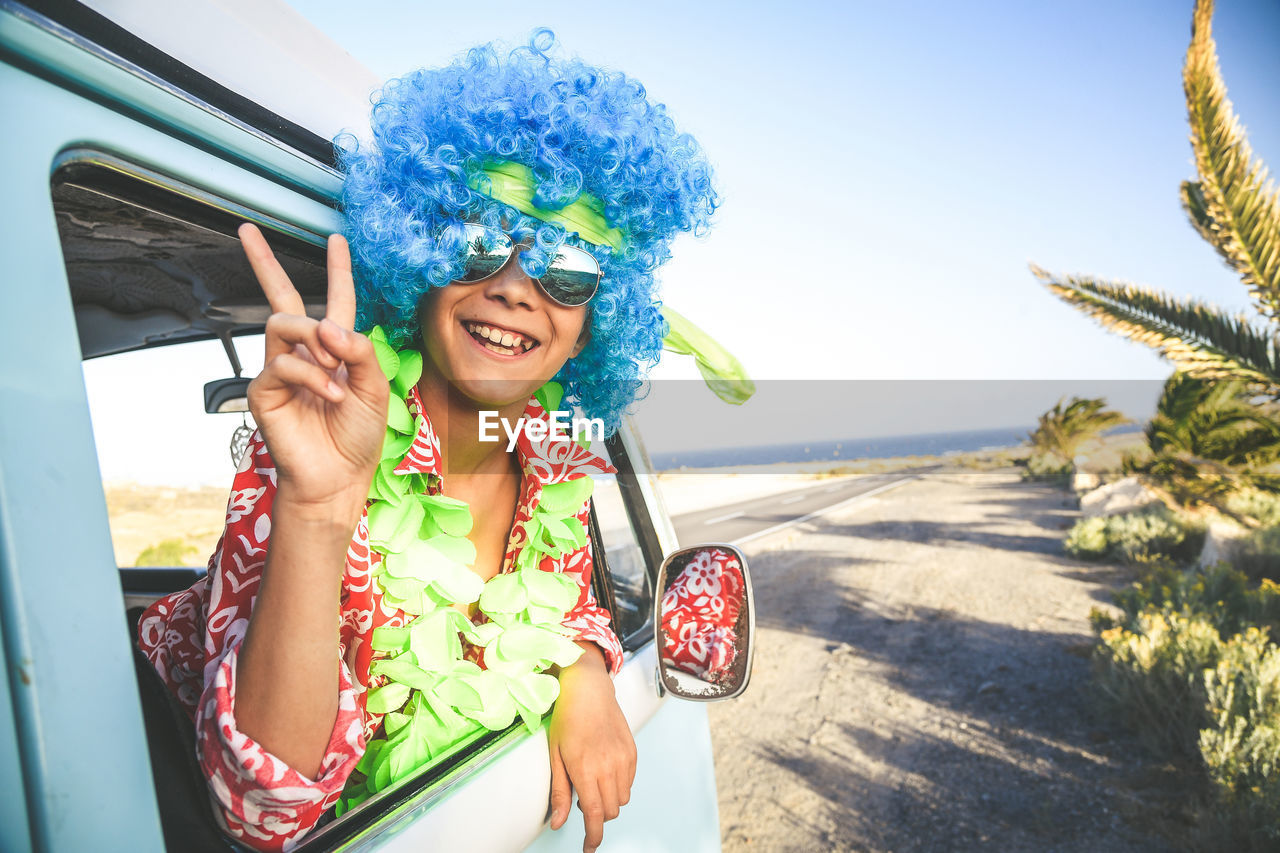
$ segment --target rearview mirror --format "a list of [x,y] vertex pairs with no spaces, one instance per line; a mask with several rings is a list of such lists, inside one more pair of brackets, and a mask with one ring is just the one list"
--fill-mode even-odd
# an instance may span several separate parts
[[248,411],[247,388],[252,379],[240,377],[210,381],[204,385],[205,411],[210,414]]
[[744,692],[751,674],[755,623],[754,605],[747,563],[741,551],[729,544],[711,544],[678,550],[666,558],[659,572],[657,588],[663,592],[655,607],[655,632],[658,650],[658,694],[669,692],[678,697],[700,701],[713,701],[732,698]]

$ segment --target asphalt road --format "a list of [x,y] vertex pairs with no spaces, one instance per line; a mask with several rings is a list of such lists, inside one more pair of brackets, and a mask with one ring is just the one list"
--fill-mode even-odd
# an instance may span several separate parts
[[1119,577],[1114,567],[1076,561],[1062,554],[1064,530],[1080,514],[1059,487],[1023,481],[1018,468],[940,471],[804,524],[802,534],[774,537],[746,547],[756,605],[754,669],[746,692],[731,701],[708,703],[724,853],[855,851],[863,853],[1098,853],[1165,853],[1177,850],[1223,850],[1186,808],[1186,774],[1151,758],[1118,718],[1100,712],[1090,681],[1090,650],[1097,644],[1088,617]]
[[922,473],[934,470],[939,466],[924,466],[917,468],[880,474],[826,481],[813,486],[676,516],[673,521],[679,542],[683,546],[712,542],[741,543],[800,521],[844,503],[910,480]]

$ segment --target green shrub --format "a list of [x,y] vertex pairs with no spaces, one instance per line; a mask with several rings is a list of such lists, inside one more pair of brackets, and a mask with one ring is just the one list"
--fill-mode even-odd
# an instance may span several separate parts
[[1155,567],[1139,582],[1116,593],[1114,599],[1125,615],[1119,622],[1104,616],[1094,616],[1095,629],[1101,630],[1118,625],[1132,631],[1138,629],[1140,616],[1145,612],[1176,613],[1205,620],[1215,628],[1224,640],[1251,627],[1261,627],[1280,633],[1280,585],[1266,580],[1254,588],[1243,573],[1222,562],[1206,569],[1179,570],[1167,567]]
[[1202,832],[1208,848],[1228,850],[1274,850],[1280,847],[1280,648],[1269,641],[1270,631],[1280,627],[1280,586],[1268,580],[1253,588],[1245,574],[1222,563],[1205,570],[1153,569],[1142,581],[1116,595],[1122,614],[1118,619],[1095,609],[1091,617],[1101,641],[1095,653],[1096,682],[1103,696],[1158,756],[1201,761],[1212,788],[1213,804]]
[[186,560],[197,551],[196,547],[179,538],[171,538],[149,546],[140,553],[136,559],[135,566],[142,567],[173,567],[186,565]]
[[1232,556],[1232,564],[1253,580],[1267,579],[1280,580],[1280,494],[1259,489],[1247,489],[1232,495],[1225,503],[1225,510],[1240,520],[1256,522],[1260,527],[1235,544]]
[[1228,836],[1231,849],[1275,850],[1280,842],[1280,649],[1268,641],[1267,631],[1251,628],[1227,642],[1215,666],[1205,674],[1206,710],[1209,718],[1207,727],[1199,733],[1199,750],[1215,788],[1216,797],[1223,806],[1220,834]]
[[1190,562],[1195,559],[1203,547],[1205,532],[1204,526],[1161,506],[1121,515],[1080,519],[1068,533],[1065,542],[1067,553],[1083,559],[1130,563]]
[[1074,467],[1071,461],[1051,452],[1033,452],[1026,460],[1026,471],[1024,475],[1025,479],[1041,482],[1049,482],[1066,485],[1070,482],[1074,473]]
[[1280,579],[1280,526],[1271,526],[1254,531],[1236,545],[1232,555],[1232,564],[1250,578],[1256,580],[1269,579],[1274,581]]
[[1245,489],[1232,495],[1226,499],[1225,506],[1231,513],[1256,520],[1263,528],[1280,526],[1280,495],[1257,489]]
[[1090,560],[1101,560],[1108,551],[1109,543],[1107,535],[1107,518],[1099,516],[1079,519],[1068,532],[1064,544],[1066,552],[1073,556]]
[[1097,656],[1097,684],[1106,698],[1137,732],[1144,742],[1159,755],[1196,756],[1199,733],[1208,723],[1203,671],[1217,664],[1224,644],[1216,628],[1207,619],[1148,611],[1137,615],[1133,631],[1120,625],[1103,630]]

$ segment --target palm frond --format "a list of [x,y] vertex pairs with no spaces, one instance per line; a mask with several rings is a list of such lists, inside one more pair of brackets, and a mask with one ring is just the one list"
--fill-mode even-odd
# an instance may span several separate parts
[[1225,90],[1211,33],[1213,0],[1198,0],[1193,17],[1192,38],[1184,68],[1184,87],[1187,99],[1193,149],[1200,180],[1191,193],[1183,184],[1183,203],[1195,227],[1240,275],[1265,314],[1280,320],[1280,198],[1264,164],[1255,158]]
[[1252,326],[1244,315],[1230,316],[1213,306],[1190,299],[1178,299],[1150,289],[1127,283],[1113,283],[1082,276],[1056,276],[1033,264],[1030,269],[1055,295],[1091,316],[1107,329],[1156,349],[1181,371],[1195,378],[1208,379],[1234,378],[1275,388],[1280,387],[1280,359],[1273,334]]
[[1214,232],[1214,221],[1209,215],[1201,184],[1197,181],[1183,181],[1180,187],[1180,197],[1183,209],[1194,228],[1208,242],[1215,244],[1216,236]]
[[1237,399],[1216,407],[1214,401],[1206,399],[1204,406],[1177,430],[1179,445],[1169,443],[1159,448],[1152,442],[1152,449],[1156,451],[1170,447],[1176,447],[1199,456],[1232,465],[1247,465],[1251,457],[1267,453],[1280,446],[1280,424],[1257,408]]
[[1128,467],[1175,503],[1187,506],[1207,503],[1224,513],[1239,518],[1230,508],[1229,498],[1247,488],[1271,488],[1276,473],[1269,469],[1280,457],[1280,408],[1272,401],[1259,401],[1250,393],[1246,384],[1238,381],[1201,381],[1176,372],[1166,382],[1156,410],[1146,429],[1151,458]]
[[1076,456],[1079,448],[1086,442],[1109,429],[1129,421],[1121,412],[1106,409],[1106,400],[1099,398],[1093,399],[1073,397],[1068,402],[1065,397],[1038,418],[1038,427],[1027,437],[1035,451],[1042,454],[1050,454],[1068,462]]

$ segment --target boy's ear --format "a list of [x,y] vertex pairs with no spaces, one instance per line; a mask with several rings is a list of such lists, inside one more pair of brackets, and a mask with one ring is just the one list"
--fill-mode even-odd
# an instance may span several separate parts
[[584,322],[581,332],[569,358],[575,358],[586,346],[590,342],[591,338],[590,326],[589,322]]

